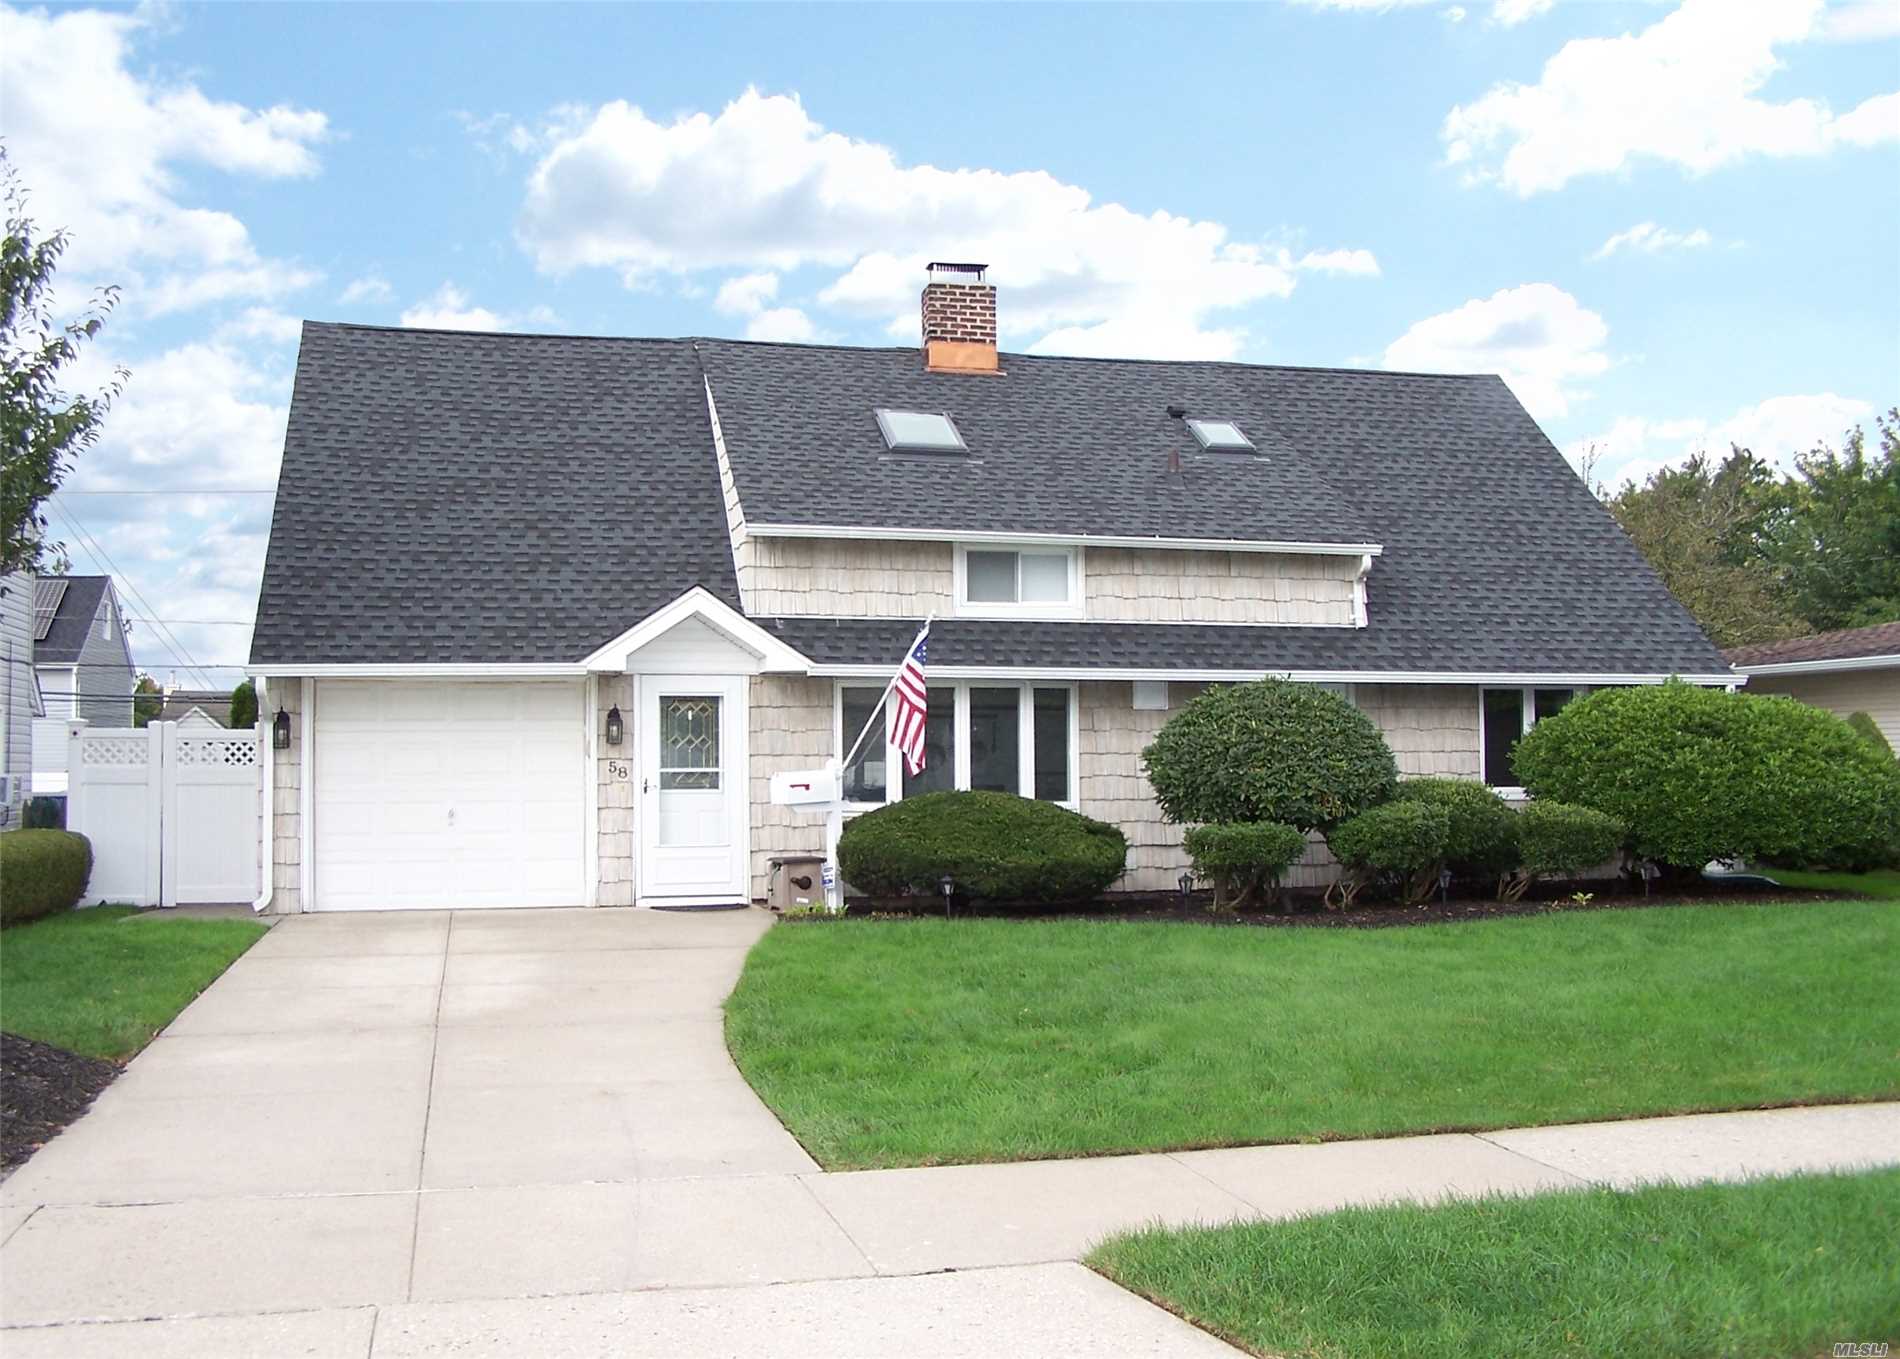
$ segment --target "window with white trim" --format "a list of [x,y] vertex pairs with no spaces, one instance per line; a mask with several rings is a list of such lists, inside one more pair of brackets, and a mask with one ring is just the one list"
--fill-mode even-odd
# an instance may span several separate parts
[[867,721],[876,718],[858,754],[842,772],[843,798],[849,804],[874,806],[923,793],[956,789],[999,791],[1073,806],[1077,798],[1076,692],[1073,684],[979,680],[929,685],[924,771],[910,776],[900,752],[888,741],[889,703],[879,712],[880,686],[839,684],[835,695],[836,745],[841,759]]
[[968,616],[1080,616],[1080,569],[1078,551],[1073,548],[1027,549],[959,544],[956,554],[956,600],[958,613]]
[[1573,687],[1486,687],[1481,692],[1480,727],[1481,772],[1485,783],[1492,787],[1509,791],[1518,790],[1521,785],[1511,765],[1511,753],[1519,739],[1540,720],[1553,715],[1579,693]]

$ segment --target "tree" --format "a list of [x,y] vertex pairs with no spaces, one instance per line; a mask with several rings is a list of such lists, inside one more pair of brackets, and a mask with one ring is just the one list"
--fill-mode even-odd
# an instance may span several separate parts
[[68,239],[60,230],[42,237],[26,212],[27,195],[0,147],[0,192],[5,197],[5,238],[0,247],[0,574],[40,565],[46,521],[42,507],[69,470],[72,457],[97,440],[108,407],[122,389],[127,373],[119,367],[108,385],[93,395],[70,396],[60,385],[60,370],[77,360],[81,344],[97,337],[119,294],[115,286],[102,290],[77,320],[55,321],[50,284]]
[[258,718],[258,704],[256,690],[253,682],[247,679],[239,683],[232,692],[228,717],[228,724],[232,729],[247,730],[254,727]]
[[1790,605],[1815,632],[1900,621],[1900,409],[1891,409],[1876,421],[1880,447],[1869,455],[1861,427],[1848,432],[1841,453],[1822,446],[1797,458],[1797,472],[1780,488],[1777,512],[1764,523],[1760,552],[1784,580]]
[[1627,482],[1606,505],[1670,591],[1719,647],[1782,640],[1811,630],[1790,605],[1775,566],[1761,554],[1760,544],[1776,516],[1784,512],[1785,495],[1769,465],[1737,446],[1718,466],[1705,454],[1696,454],[1684,466],[1659,469],[1640,486]]
[[162,688],[150,674],[139,674],[133,692],[133,724],[135,728],[143,728],[159,716],[163,708]]

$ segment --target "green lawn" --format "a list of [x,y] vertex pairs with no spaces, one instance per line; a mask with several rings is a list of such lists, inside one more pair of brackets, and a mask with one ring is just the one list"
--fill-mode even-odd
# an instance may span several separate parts
[[1254,1353],[1297,1359],[1492,1359],[1506,1355],[1558,1357],[1640,1356],[1644,1359],[1829,1355],[1835,1342],[1900,1341],[1900,1170],[1856,1175],[1816,1175],[1732,1185],[1648,1188],[1627,1193],[1596,1189],[1440,1206],[1354,1209],[1287,1222],[1133,1233],[1104,1243],[1087,1261],[1108,1277]]
[[755,947],[726,1012],[727,1043],[748,1081],[826,1168],[928,1165],[1508,1126],[1791,1103],[1900,1096],[1900,997],[1877,961],[1900,957],[1900,910],[1879,902],[1827,902],[1598,911],[1382,930],[1221,928],[1105,921],[907,920],[780,924]]
[[135,911],[126,907],[97,907],[63,914],[0,931],[0,1029],[90,1056],[121,1061],[137,1053],[157,1032],[267,931],[265,926],[242,920],[127,920]]
[[1900,870],[1881,870],[1865,873],[1814,872],[1777,868],[1768,868],[1760,871],[1784,886],[1853,893],[1882,899],[1900,899]]

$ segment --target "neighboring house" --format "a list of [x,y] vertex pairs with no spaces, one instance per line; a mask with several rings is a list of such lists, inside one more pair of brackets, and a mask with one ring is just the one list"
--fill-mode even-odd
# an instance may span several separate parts
[[1844,716],[1866,711],[1895,750],[1900,750],[1900,622],[1829,632],[1784,641],[1729,649],[1724,653],[1736,671],[1748,677],[1748,691],[1787,695]]
[[931,627],[929,766],[910,780],[881,733],[844,776],[858,810],[934,787],[993,788],[1054,800],[1123,826],[1132,842],[1125,889],[1172,890],[1186,860],[1141,771],[1140,752],[1161,724],[1206,684],[1277,675],[1339,687],[1383,728],[1404,772],[1509,781],[1508,747],[1535,721],[1587,686],[1736,677],[1498,377],[998,354],[995,292],[972,267],[934,268],[923,294],[923,349],[481,334],[305,324],[253,649],[262,712],[289,731],[273,762],[273,909],[663,904],[760,898],[770,855],[823,849],[823,819],[769,803],[769,776],[841,757],[926,615]]
[[227,727],[232,697],[229,692],[210,690],[190,690],[173,688],[164,691],[161,709],[153,720],[184,723],[201,726]]
[[32,792],[33,723],[40,707],[33,667],[34,576],[29,572],[0,576],[0,831],[20,826],[24,801]]
[[126,728],[132,726],[132,695],[136,677],[121,609],[111,579],[105,576],[43,576],[37,580],[33,611],[33,664],[45,702],[45,716],[34,724],[34,790],[40,793],[66,792],[67,723],[76,716],[100,727]]

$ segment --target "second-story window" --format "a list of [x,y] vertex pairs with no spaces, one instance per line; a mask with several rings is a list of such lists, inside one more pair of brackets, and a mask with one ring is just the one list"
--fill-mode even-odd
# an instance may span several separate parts
[[1074,549],[1022,549],[969,546],[958,549],[957,600],[960,612],[976,615],[1004,616],[1019,613],[1072,616],[1080,613],[1078,566]]

